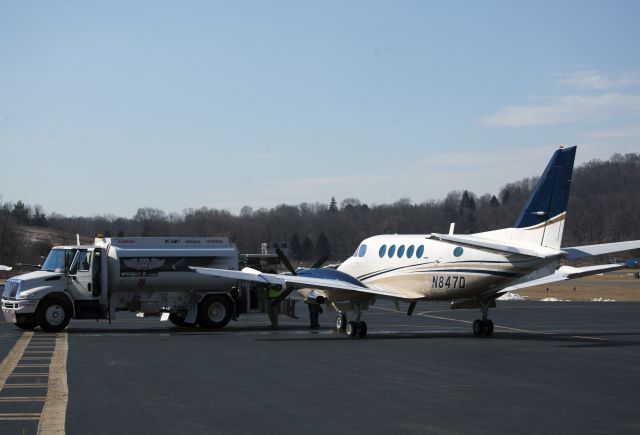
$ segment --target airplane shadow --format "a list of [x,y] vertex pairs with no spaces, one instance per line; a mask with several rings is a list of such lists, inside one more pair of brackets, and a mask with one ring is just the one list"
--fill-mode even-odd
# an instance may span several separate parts
[[[491,342],[500,341],[516,341],[521,343],[532,342],[538,342],[557,343],[557,347],[572,347],[577,348],[586,347],[590,348],[640,346],[640,331],[636,332],[605,333],[581,331],[557,333],[539,332],[508,332],[496,331],[492,337],[475,337],[472,333],[464,332],[393,332],[377,333],[373,331],[368,334],[366,338],[362,339],[348,337],[344,334],[337,334],[334,329],[334,334],[317,336],[277,337],[270,338],[266,337],[257,338],[261,341],[280,341],[284,342],[307,341],[323,341],[346,340],[365,343],[369,341],[402,340],[422,340],[449,339],[483,341]],[[634,336],[638,337],[638,341],[626,340],[617,340],[616,337]]]

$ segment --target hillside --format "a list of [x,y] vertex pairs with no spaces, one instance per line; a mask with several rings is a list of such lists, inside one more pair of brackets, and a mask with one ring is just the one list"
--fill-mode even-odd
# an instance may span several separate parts
[[[98,233],[117,236],[225,236],[230,238],[242,252],[258,252],[262,242],[288,242],[293,261],[308,262],[325,255],[338,262],[351,255],[362,239],[377,234],[447,232],[450,222],[456,222],[456,233],[466,234],[512,226],[536,181],[534,177],[505,185],[498,193],[478,195],[468,190],[450,192],[444,199],[415,202],[405,197],[392,204],[366,204],[355,198],[346,198],[340,201],[333,198],[327,203],[280,204],[270,209],[253,209],[246,205],[237,216],[225,210],[204,207],[186,210],[181,214],[168,214],[161,210],[142,207],[131,219],[107,214],[90,217],[68,217],[53,213],[47,216],[38,206],[32,207],[21,202],[0,204],[0,263],[9,264],[16,261],[36,261],[52,244],[75,243],[75,233],[79,233],[91,240]],[[640,154],[615,155],[607,161],[592,161],[575,168],[564,236],[564,246],[640,239],[640,227],[636,224],[640,211],[637,188],[640,184]]]

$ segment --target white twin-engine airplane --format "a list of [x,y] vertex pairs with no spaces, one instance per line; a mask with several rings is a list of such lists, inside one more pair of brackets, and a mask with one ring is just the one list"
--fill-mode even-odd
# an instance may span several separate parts
[[[583,267],[557,266],[560,259],[573,259],[640,248],[640,240],[615,243],[560,248],[565,221],[576,147],[557,149],[513,227],[469,235],[454,234],[402,235],[379,235],[365,239],[353,255],[336,268],[308,268],[295,271],[289,266],[291,274],[267,274],[250,268],[234,271],[206,268],[192,268],[199,273],[270,285],[274,284],[282,286],[284,290],[274,303],[278,303],[294,290],[298,290],[308,303],[324,304],[339,312],[335,326],[352,337],[366,337],[367,325],[360,319],[361,312],[380,298],[409,302],[408,315],[412,313],[418,301],[451,301],[451,308],[481,308],[481,318],[473,322],[473,331],[476,336],[491,335],[494,329],[493,322],[487,317],[489,307],[495,307],[495,299],[508,292],[528,287],[576,278],[637,265],[637,259],[621,263]],[[356,320],[347,322],[346,313],[355,310]]]

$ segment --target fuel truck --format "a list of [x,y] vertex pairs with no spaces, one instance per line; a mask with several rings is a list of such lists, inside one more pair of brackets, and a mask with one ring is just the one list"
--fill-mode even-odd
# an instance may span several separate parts
[[177,237],[135,237],[107,238],[97,237],[93,245],[59,246],[52,248],[40,270],[13,277],[6,281],[2,299],[2,308],[5,319],[22,329],[33,329],[38,326],[45,331],[56,332],[65,329],[71,319],[115,319],[117,312],[126,311],[166,317],[177,326],[200,326],[204,328],[222,328],[232,319],[237,319],[241,305],[235,281],[223,278],[214,278],[193,272],[189,267],[196,266],[237,270],[239,266],[239,254],[235,246],[226,238],[220,237],[181,238]]

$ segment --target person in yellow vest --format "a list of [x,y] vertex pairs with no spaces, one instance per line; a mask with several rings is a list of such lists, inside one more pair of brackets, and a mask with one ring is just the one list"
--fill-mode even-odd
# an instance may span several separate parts
[[282,286],[274,284],[270,284],[267,288],[268,307],[267,308],[268,315],[271,322],[271,328],[278,328],[278,324],[279,304],[272,306],[271,302],[275,299],[281,294],[282,290]]

